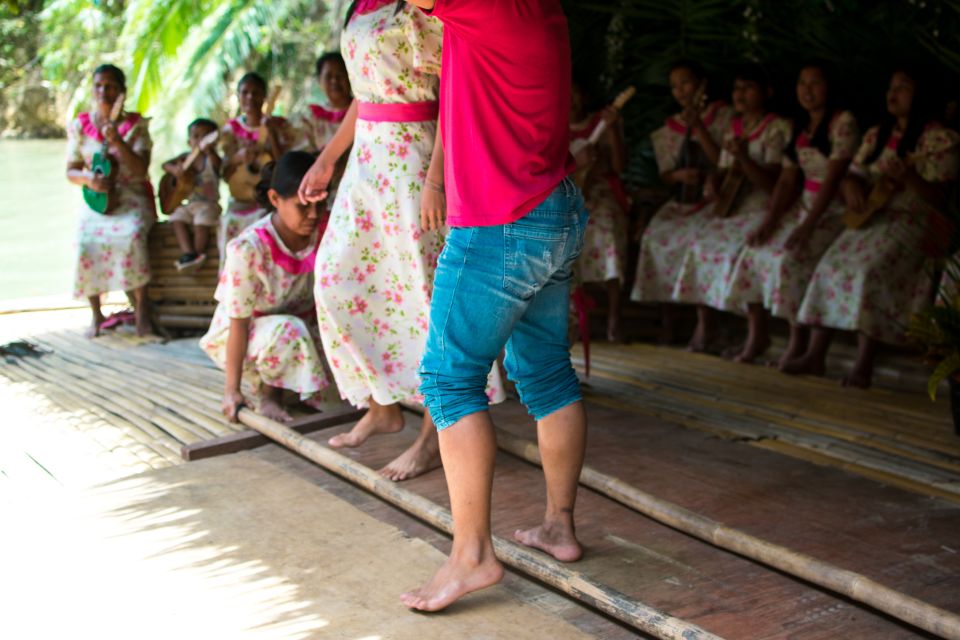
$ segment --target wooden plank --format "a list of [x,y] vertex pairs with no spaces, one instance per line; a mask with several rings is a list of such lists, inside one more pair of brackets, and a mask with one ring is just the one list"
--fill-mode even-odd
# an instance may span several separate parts
[[[181,450],[182,459],[192,461],[249,450],[269,444],[271,440],[254,430],[246,430],[207,441],[184,445]],[[336,413],[323,413],[297,418],[285,425],[300,434],[305,434],[332,427],[355,422],[365,414],[367,410],[350,408]]]

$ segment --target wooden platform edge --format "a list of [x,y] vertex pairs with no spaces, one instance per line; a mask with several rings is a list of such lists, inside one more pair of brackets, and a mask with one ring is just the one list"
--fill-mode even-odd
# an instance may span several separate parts
[[[210,440],[181,446],[181,458],[186,461],[194,461],[248,450],[269,444],[273,441],[254,430],[246,430]],[[367,410],[350,408],[346,410],[332,413],[323,413],[297,418],[285,425],[301,435],[332,427],[358,421]]]

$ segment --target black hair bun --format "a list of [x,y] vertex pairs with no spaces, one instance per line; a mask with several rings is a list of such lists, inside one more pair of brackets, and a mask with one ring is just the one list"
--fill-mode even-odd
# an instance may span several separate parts
[[255,193],[257,204],[261,207],[270,211],[274,210],[269,198],[269,194],[276,162],[272,161],[266,164],[261,168],[260,175],[260,179],[255,188]]

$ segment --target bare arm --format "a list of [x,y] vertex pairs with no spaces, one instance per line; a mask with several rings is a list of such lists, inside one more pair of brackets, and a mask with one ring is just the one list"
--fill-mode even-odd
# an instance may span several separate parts
[[222,407],[225,416],[230,420],[235,422],[237,413],[244,400],[241,391],[242,365],[247,353],[249,330],[251,319],[247,318],[231,318],[227,342],[227,348],[225,368],[225,376],[224,397]]
[[150,159],[150,152],[146,151],[141,154],[137,154],[127,142],[120,135],[115,124],[109,123],[103,127],[103,135],[109,142],[112,148],[118,152],[119,156],[119,162],[126,167],[129,173],[136,177],[145,178],[149,167]]
[[825,178],[802,224],[814,225],[837,194],[842,180],[846,176],[851,158],[830,160]]
[[446,212],[444,166],[444,152],[442,139],[438,120],[437,133],[429,167],[423,189],[421,200],[421,225],[424,230],[429,231],[438,229],[444,224]]
[[299,197],[302,203],[315,202],[321,201],[327,197],[329,184],[333,176],[337,161],[353,143],[355,133],[357,117],[357,103],[355,99],[351,104],[344,119],[341,123],[332,139],[323,150],[303,179],[298,192]]
[[408,3],[423,9],[430,10],[435,6],[435,0],[407,0]]
[[623,130],[622,122],[619,118],[617,122],[607,128],[605,135],[607,144],[610,150],[610,158],[611,166],[614,172],[621,174],[625,171],[627,163],[627,153]]

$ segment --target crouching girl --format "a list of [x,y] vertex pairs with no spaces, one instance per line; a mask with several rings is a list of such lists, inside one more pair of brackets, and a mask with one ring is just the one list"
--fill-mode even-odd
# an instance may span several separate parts
[[304,175],[313,163],[313,155],[295,150],[265,166],[257,190],[258,203],[270,212],[229,243],[215,296],[218,303],[210,329],[200,342],[200,346],[226,374],[222,409],[227,418],[235,422],[238,409],[246,403],[244,392],[250,394],[259,413],[276,420],[287,421],[290,417],[281,404],[282,390],[287,389],[298,394],[302,402],[318,409],[331,383],[321,356],[313,291],[313,277],[316,252],[326,221],[322,220],[315,204],[302,205],[297,196],[297,190]]

